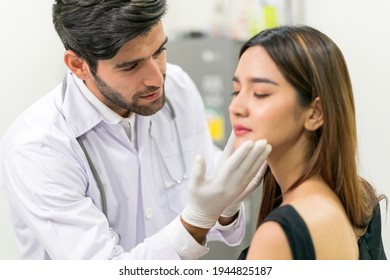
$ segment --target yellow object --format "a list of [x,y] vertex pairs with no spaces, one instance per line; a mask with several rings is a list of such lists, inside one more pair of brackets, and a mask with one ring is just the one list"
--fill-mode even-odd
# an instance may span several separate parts
[[279,25],[278,20],[277,13],[277,9],[275,6],[269,5],[265,5],[263,6],[262,7],[263,12],[264,24],[265,28],[270,28],[275,27]]
[[[249,10],[247,13],[248,22],[249,30],[249,35],[252,36],[256,35],[256,34],[262,30],[274,27],[279,26],[278,14],[278,10],[275,6],[269,5],[261,5],[260,10]],[[257,12],[259,13],[255,13],[255,11]]]
[[224,141],[225,137],[224,122],[224,115],[217,108],[213,107],[207,107],[206,110],[208,125],[209,131],[214,142],[220,142]]

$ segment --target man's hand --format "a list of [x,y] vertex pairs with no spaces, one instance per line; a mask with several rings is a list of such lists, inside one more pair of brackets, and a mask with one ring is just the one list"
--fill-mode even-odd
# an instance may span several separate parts
[[[238,197],[224,210],[219,219],[219,224],[224,225],[229,224],[228,221],[231,223],[235,219],[227,219],[237,217],[238,212],[240,208],[241,203],[253,192],[259,187],[266,171],[268,167],[267,162],[264,162],[255,176],[248,185],[242,194]],[[229,137],[222,154],[216,166],[217,170],[221,165],[224,162],[229,158],[234,151],[234,147],[235,137],[233,131]]]
[[220,222],[221,225],[221,218],[225,218],[237,216],[238,211],[240,210],[240,206],[243,201],[254,191],[259,187],[266,171],[268,167],[268,166],[267,162],[264,162],[255,176],[242,193],[225,209],[221,215]]
[[212,178],[205,178],[205,174],[206,168],[204,159],[200,156],[196,158],[189,184],[189,201],[187,206],[182,213],[182,219],[188,224],[199,228],[208,229],[214,226],[216,222],[226,208],[242,194],[258,172],[260,168],[264,163],[272,148],[264,139],[256,142],[248,141],[243,144],[227,158],[225,162],[222,162]]

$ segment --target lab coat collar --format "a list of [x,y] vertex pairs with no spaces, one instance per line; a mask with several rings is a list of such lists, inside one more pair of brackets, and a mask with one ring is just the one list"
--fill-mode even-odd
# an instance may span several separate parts
[[[117,124],[130,123],[132,128],[134,128],[135,122],[135,115],[131,114],[129,117],[125,118],[110,109],[95,96],[88,88],[83,81],[76,77],[73,73],[69,71],[66,78],[67,80],[67,86],[65,96],[63,96],[64,102],[64,107],[70,108],[68,116],[66,116],[67,120],[70,120],[71,127],[76,137],[78,137],[94,127],[102,120],[110,124]],[[84,105],[84,100],[78,98],[80,93],[89,104],[82,107],[73,107],[80,102]],[[87,120],[92,120],[86,126],[79,122],[86,119],[83,118],[87,116]],[[71,116],[79,116],[80,119],[73,118],[67,119]],[[72,98],[72,93],[78,102],[74,104],[75,99]],[[73,92],[69,93],[68,87]],[[73,93],[78,90],[77,94]],[[68,105],[65,100],[69,101]],[[66,98],[70,95],[69,99]],[[70,111],[77,110],[74,112]]]
[[102,116],[105,122],[110,123],[116,124],[124,122],[129,122],[133,124],[134,124],[134,114],[131,113],[130,116],[124,118],[115,112],[106,105],[95,96],[86,85],[83,80],[79,79],[78,77],[73,74],[72,76],[74,79],[77,85],[84,96],[95,108]]
[[73,77],[73,73],[69,71],[64,79],[63,83],[66,82],[65,91],[61,93],[62,103],[62,111],[67,122],[69,128],[73,133],[74,137],[76,138],[82,135],[93,128],[100,123],[103,119],[102,115],[97,111],[85,97],[78,86]]

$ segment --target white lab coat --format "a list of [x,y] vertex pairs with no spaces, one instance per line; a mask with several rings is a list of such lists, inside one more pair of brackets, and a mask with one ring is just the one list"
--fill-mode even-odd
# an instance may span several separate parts
[[[136,116],[136,133],[138,149],[134,148],[120,124],[107,123],[80,91],[71,73],[67,77],[67,87],[64,97],[60,85],[29,108],[12,124],[1,142],[0,184],[10,201],[17,243],[23,259],[165,259],[198,258],[208,251],[192,239],[177,219],[187,202],[187,180],[178,185],[166,188],[167,177],[162,166],[162,162],[149,135],[149,126],[152,119],[154,134],[167,165],[175,178],[180,178],[183,173],[175,129],[169,110],[165,107],[153,116]],[[174,107],[188,172],[190,176],[195,155],[200,154],[205,157],[210,172],[216,161],[216,150],[209,135],[202,100],[193,82],[180,67],[168,64],[165,89],[167,96]],[[210,231],[208,239],[220,239],[231,245],[238,245],[244,234],[243,214],[233,226],[225,227],[217,226],[216,230]],[[109,223],[101,210],[101,195],[84,153],[75,138],[82,135],[87,150],[100,176],[106,192]],[[117,246],[109,227],[114,228],[122,237]]]

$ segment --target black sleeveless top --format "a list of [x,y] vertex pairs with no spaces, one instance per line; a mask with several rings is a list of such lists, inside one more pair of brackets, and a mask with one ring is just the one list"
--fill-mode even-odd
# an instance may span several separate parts
[[362,237],[358,240],[359,252],[359,260],[387,260],[383,245],[381,231],[381,218],[380,205],[378,204],[374,210],[373,216],[368,226],[366,231]]
[[[275,221],[281,226],[287,237],[294,260],[316,260],[316,255],[310,233],[303,219],[291,205],[285,205],[276,208],[268,215],[264,221]],[[359,252],[359,260],[387,260],[383,246],[381,234],[381,217],[379,203],[374,210],[373,216],[364,235],[358,240]],[[243,261],[246,257],[249,247],[242,251],[238,259]]]

